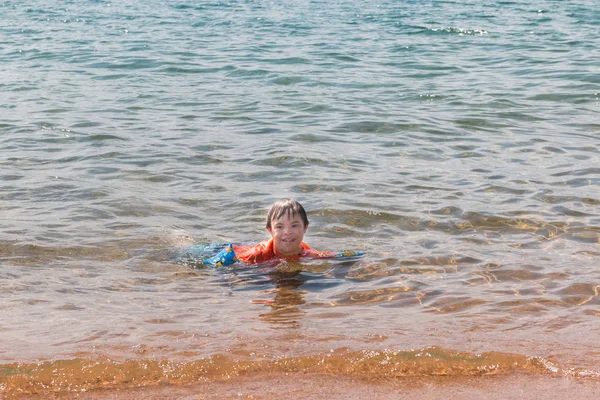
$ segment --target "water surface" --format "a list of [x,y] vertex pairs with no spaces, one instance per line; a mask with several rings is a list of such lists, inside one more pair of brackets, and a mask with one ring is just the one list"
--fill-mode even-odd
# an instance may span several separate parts
[[[9,393],[48,391],[47,371],[60,371],[65,379],[51,390],[94,389],[93,375],[119,386],[134,381],[115,377],[134,374],[147,384],[158,381],[190,382],[249,371],[331,371],[377,377],[448,374],[465,375],[517,371],[598,376],[600,317],[600,157],[599,7],[592,1],[541,1],[534,5],[500,1],[269,1],[192,2],[191,0],[140,2],[4,2],[0,4],[0,325],[0,387]],[[296,197],[309,211],[308,245],[324,250],[359,249],[368,253],[358,261],[305,261],[276,268],[196,268],[175,263],[177,249],[193,243],[261,241],[267,237],[264,228],[267,206],[280,197]]]

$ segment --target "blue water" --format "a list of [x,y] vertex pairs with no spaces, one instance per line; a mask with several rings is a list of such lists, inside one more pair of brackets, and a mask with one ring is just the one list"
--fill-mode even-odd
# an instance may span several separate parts
[[[597,365],[600,303],[600,184],[600,7],[596,1],[323,1],[58,1],[0,2],[0,308],[1,362],[60,359],[99,353],[115,358],[139,355],[140,345],[169,360],[193,349],[196,357],[221,353],[243,342],[279,355],[281,336],[295,334],[296,354],[310,352],[323,336],[323,352],[332,347],[419,348],[432,345],[471,352],[494,351],[544,357],[566,365],[585,368]],[[368,252],[365,259],[347,264],[311,263],[281,267],[274,275],[261,269],[233,271],[196,270],[170,262],[171,249],[195,243],[259,241],[265,239],[266,208],[279,197],[296,197],[309,211],[308,245],[323,250],[356,249]],[[198,350],[198,335],[211,338]],[[374,336],[385,338],[374,344],[367,339]]]

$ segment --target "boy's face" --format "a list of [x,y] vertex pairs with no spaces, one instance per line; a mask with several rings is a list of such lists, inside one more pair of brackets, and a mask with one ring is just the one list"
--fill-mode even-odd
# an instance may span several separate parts
[[291,212],[288,212],[278,219],[273,218],[271,221],[271,229],[267,228],[273,239],[276,252],[281,255],[296,255],[300,253],[302,249],[301,243],[302,243],[304,235],[307,230],[308,226],[305,226],[300,216],[296,214],[293,217]]

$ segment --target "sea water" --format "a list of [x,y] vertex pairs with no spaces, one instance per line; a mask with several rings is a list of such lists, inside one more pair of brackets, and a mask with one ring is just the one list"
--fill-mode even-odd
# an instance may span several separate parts
[[[515,371],[598,376],[600,322],[600,8],[596,1],[419,1],[413,0],[75,1],[0,2],[0,388],[7,393],[39,392],[161,382],[180,383],[259,372],[316,371],[383,377],[407,375],[466,375]],[[318,250],[362,250],[367,255],[351,260],[309,260],[277,266],[196,267],[176,263],[178,250],[195,243],[258,242],[268,237],[264,229],[267,206],[280,197],[296,197],[308,210],[310,225],[305,241]]]

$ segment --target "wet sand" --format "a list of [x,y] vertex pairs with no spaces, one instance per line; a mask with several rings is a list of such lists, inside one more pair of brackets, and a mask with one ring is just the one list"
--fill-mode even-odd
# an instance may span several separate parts
[[[89,400],[108,399],[130,400],[135,399],[176,399],[180,400],[215,399],[312,399],[316,400],[347,399],[416,399],[425,400],[442,398],[446,400],[507,399],[531,400],[543,398],[547,400],[595,398],[600,392],[600,381],[596,379],[573,378],[523,374],[464,378],[445,377],[407,378],[390,381],[370,381],[347,377],[311,374],[293,374],[288,376],[276,375],[266,375],[238,378],[226,381],[215,381],[182,386],[169,385],[127,389],[115,389],[85,393],[59,393],[52,395],[44,394],[43,399],[85,399]],[[41,396],[25,396],[20,399],[41,399]]]

